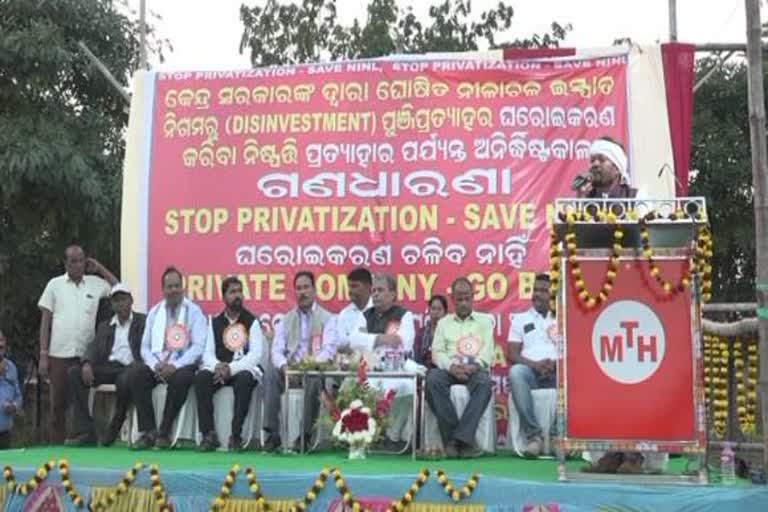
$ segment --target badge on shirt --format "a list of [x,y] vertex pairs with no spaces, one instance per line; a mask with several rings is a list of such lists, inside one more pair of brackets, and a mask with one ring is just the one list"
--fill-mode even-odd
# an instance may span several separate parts
[[549,338],[552,343],[557,344],[557,342],[559,338],[559,334],[557,324],[554,323],[548,327],[547,332]]
[[457,343],[457,351],[463,364],[473,364],[482,347],[482,341],[479,336],[472,333],[466,333],[458,338]]
[[394,321],[392,321],[387,324],[387,326],[385,330],[385,334],[391,335],[398,334],[398,333],[400,326],[400,322]]
[[322,346],[322,334],[316,334],[311,337],[310,343],[311,349],[311,354],[315,355],[319,354]]
[[225,328],[223,335],[223,342],[226,348],[233,352],[240,352],[246,344],[248,337],[247,331],[244,325],[240,323],[234,323]]
[[169,351],[177,351],[185,349],[189,340],[188,332],[184,325],[180,324],[175,324],[166,328],[165,335],[165,348]]

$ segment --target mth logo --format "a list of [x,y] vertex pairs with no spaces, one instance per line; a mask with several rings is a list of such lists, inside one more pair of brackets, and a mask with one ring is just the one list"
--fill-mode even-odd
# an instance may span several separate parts
[[595,359],[603,372],[611,379],[626,384],[633,384],[641,382],[652,376],[662,363],[665,352],[665,334],[663,326],[654,311],[644,304],[636,301],[624,300],[613,303],[600,313],[595,322],[592,333],[592,348]]

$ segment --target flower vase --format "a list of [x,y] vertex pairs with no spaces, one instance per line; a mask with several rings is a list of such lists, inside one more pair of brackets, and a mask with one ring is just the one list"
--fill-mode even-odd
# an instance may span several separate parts
[[366,459],[366,443],[353,443],[349,445],[349,460],[362,460]]

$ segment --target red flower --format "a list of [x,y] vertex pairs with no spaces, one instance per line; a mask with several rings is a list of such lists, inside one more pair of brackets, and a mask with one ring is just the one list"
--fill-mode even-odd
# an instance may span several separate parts
[[359,409],[354,409],[341,419],[342,423],[341,431],[346,432],[353,433],[368,430],[368,425],[369,415],[364,413]]
[[382,399],[377,402],[376,407],[376,416],[379,417],[385,416],[389,411],[395,396],[397,392],[393,389],[388,389]]
[[367,364],[366,359],[362,358],[358,367],[357,374],[357,379],[359,384],[365,386],[367,382]]

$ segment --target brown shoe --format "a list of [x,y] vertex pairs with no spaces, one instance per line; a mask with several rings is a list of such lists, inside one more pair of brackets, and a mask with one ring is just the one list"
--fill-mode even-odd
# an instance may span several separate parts
[[541,437],[535,436],[528,440],[524,453],[525,457],[538,458],[541,454],[543,441]]
[[644,458],[642,454],[638,453],[626,453],[624,459],[621,465],[617,468],[616,472],[622,474],[640,474],[644,472],[643,467]]
[[446,458],[458,458],[460,454],[457,443],[452,441],[448,443],[444,446],[444,454]]
[[167,449],[171,447],[171,442],[168,436],[161,434],[156,438],[154,446],[157,449]]
[[242,438],[238,435],[231,435],[229,439],[228,446],[229,451],[234,452],[240,452],[244,450],[243,442]]
[[596,462],[586,466],[582,467],[582,472],[597,473],[615,473],[624,461],[624,452],[608,452]]
[[131,445],[131,450],[143,450],[151,448],[155,445],[155,436],[151,433],[143,433],[140,437],[136,442]]
[[207,452],[216,450],[220,445],[218,438],[215,431],[210,431],[204,435],[203,439],[198,449],[203,452]]

